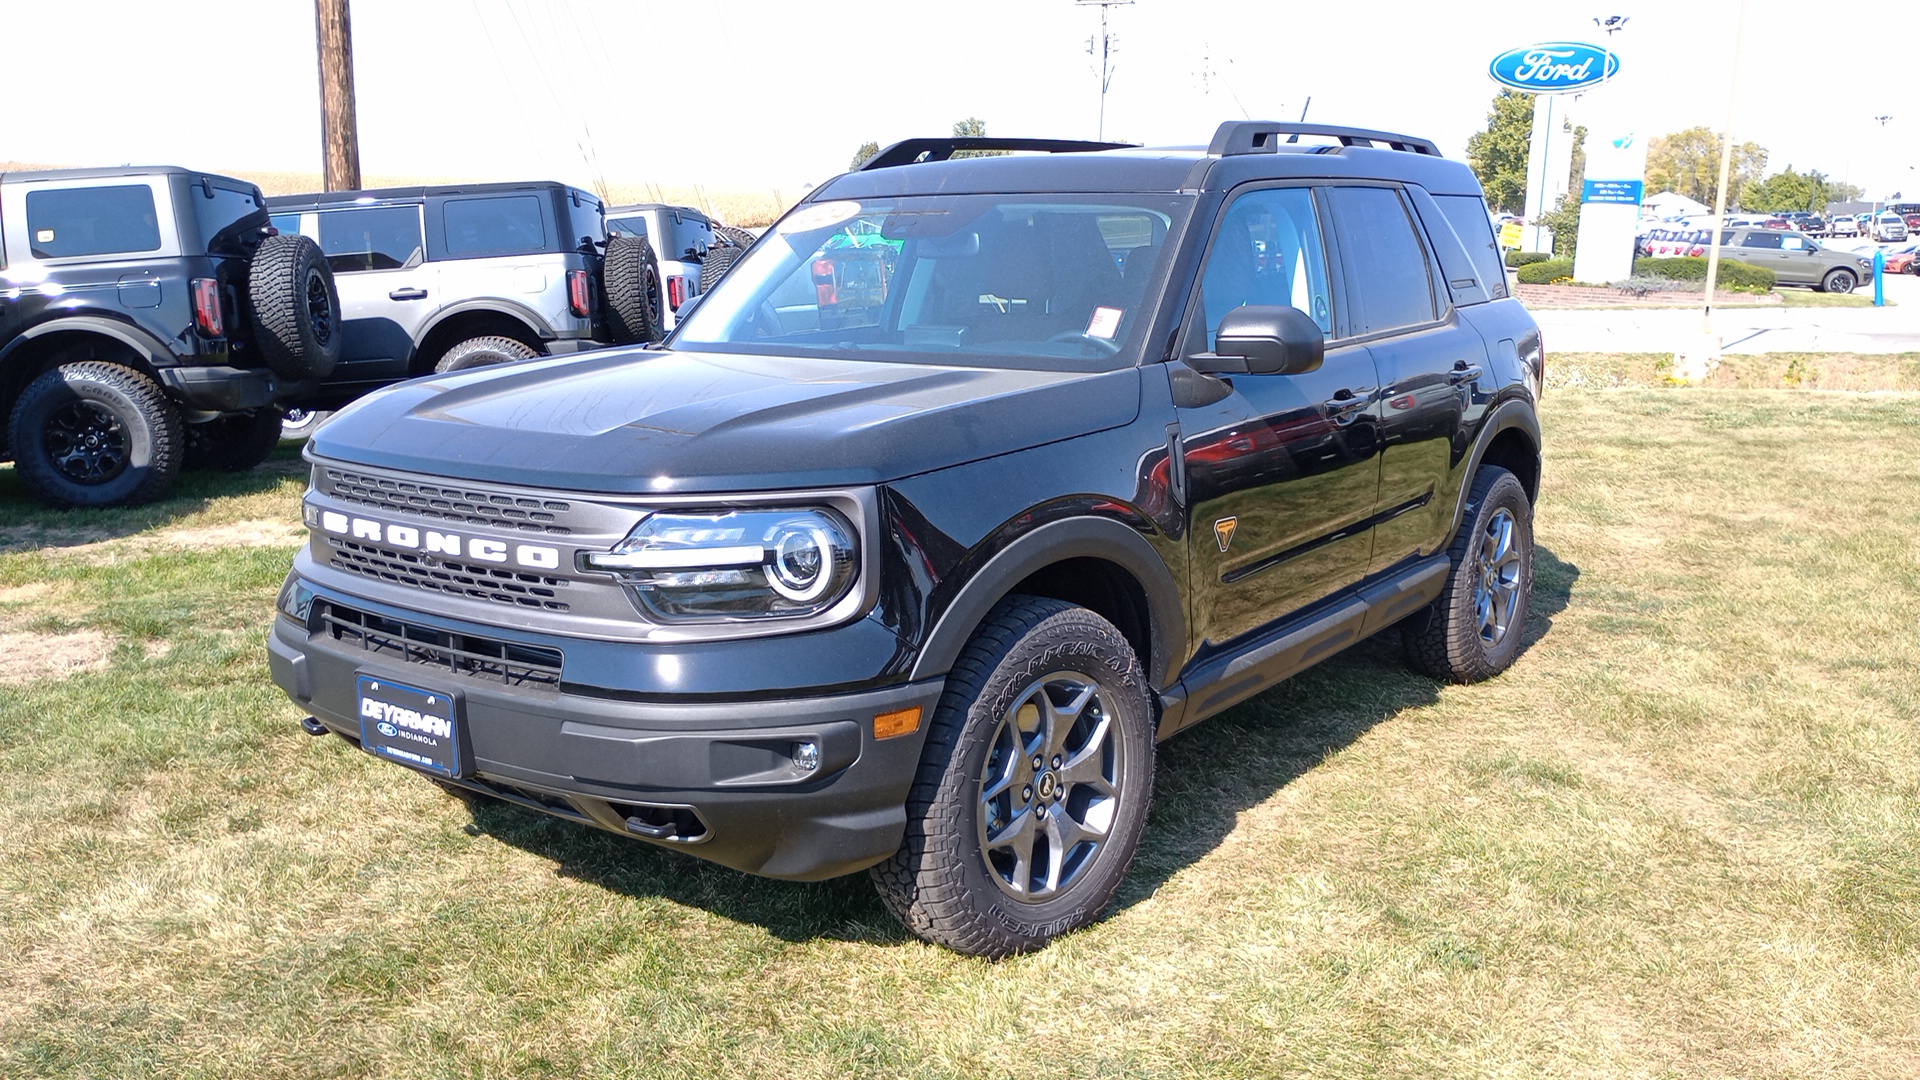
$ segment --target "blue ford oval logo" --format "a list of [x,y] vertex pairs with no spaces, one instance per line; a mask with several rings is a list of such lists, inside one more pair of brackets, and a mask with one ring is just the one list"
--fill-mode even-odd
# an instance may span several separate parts
[[1497,56],[1490,64],[1489,75],[1499,84],[1528,93],[1545,94],[1577,91],[1588,88],[1616,75],[1619,69],[1619,58],[1608,50],[1588,44],[1571,42],[1548,42],[1512,49]]
[[381,721],[376,726],[377,729],[383,736],[392,738],[397,736],[398,730],[396,726],[389,722]]

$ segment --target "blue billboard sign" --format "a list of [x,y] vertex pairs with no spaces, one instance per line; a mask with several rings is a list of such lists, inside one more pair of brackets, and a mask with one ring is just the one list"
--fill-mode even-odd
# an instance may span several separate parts
[[1639,205],[1643,200],[1643,180],[1598,180],[1588,179],[1583,181],[1582,203],[1609,203]]
[[1489,73],[1493,80],[1509,88],[1532,94],[1551,94],[1575,92],[1591,88],[1613,77],[1619,71],[1619,58],[1606,49],[1588,44],[1571,42],[1547,42],[1509,50],[1494,58],[1489,67]]

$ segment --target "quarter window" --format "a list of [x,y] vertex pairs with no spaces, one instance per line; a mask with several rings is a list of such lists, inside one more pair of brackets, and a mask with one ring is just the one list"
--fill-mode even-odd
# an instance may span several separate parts
[[51,189],[28,192],[25,204],[31,252],[37,258],[59,258],[156,251],[162,246],[152,189],[144,184],[86,188]]
[[539,198],[532,195],[450,200],[443,204],[443,216],[448,254],[454,257],[523,254],[545,250],[547,244]]
[[423,254],[419,211],[415,205],[324,211],[318,215],[318,242],[331,268],[337,272],[399,269],[416,264]]
[[1782,237],[1780,233],[1769,231],[1754,231],[1746,234],[1741,243],[1742,248],[1757,249],[1779,249],[1782,245]]
[[1337,227],[1351,303],[1349,316],[1354,334],[1368,334],[1427,323],[1437,318],[1432,280],[1428,260],[1402,196],[1396,189],[1369,187],[1338,187],[1327,189]]
[[1309,315],[1330,336],[1333,324],[1324,245],[1310,189],[1303,188],[1260,189],[1236,198],[1225,212],[1209,251],[1200,283],[1209,350],[1213,347],[1219,324],[1228,312],[1243,306],[1291,306]]

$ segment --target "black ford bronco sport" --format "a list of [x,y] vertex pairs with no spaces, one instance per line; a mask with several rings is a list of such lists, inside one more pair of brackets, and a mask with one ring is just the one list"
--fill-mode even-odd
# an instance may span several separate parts
[[331,274],[316,246],[299,236],[274,236],[259,188],[244,181],[171,167],[125,167],[0,174],[0,444],[30,491],[53,506],[107,506],[156,500],[169,490],[182,466],[245,470],[264,460],[279,440],[282,403],[329,373],[340,355],[339,302]]
[[[814,879],[870,868],[888,906],[918,934],[961,951],[994,956],[1035,947],[1098,916],[1139,846],[1159,741],[1378,631],[1397,626],[1416,668],[1464,682],[1500,673],[1519,651],[1530,591],[1543,355],[1536,323],[1508,293],[1478,183],[1424,140],[1364,130],[1235,121],[1203,149],[1145,149],[1031,140],[909,140],[822,186],[770,230],[660,348],[597,353],[414,381],[351,405],[311,441],[310,538],[283,587],[269,644],[274,678],[328,732],[456,786],[777,878]],[[953,160],[959,148],[1060,151]]]

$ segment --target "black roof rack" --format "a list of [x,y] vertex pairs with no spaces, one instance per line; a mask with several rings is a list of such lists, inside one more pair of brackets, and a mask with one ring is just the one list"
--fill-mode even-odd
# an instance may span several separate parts
[[916,163],[948,160],[958,151],[996,150],[1057,153],[1080,152],[1137,148],[1136,144],[1070,140],[985,137],[935,137],[903,140],[890,145],[861,165],[858,172]]
[[1228,121],[1219,127],[1209,148],[1210,155],[1225,156],[1276,152],[1280,143],[1277,136],[1288,135],[1287,142],[1297,142],[1300,135],[1322,136],[1337,139],[1343,147],[1383,144],[1392,149],[1441,157],[1436,144],[1429,140],[1381,131],[1303,123],[1285,123],[1262,121]]

